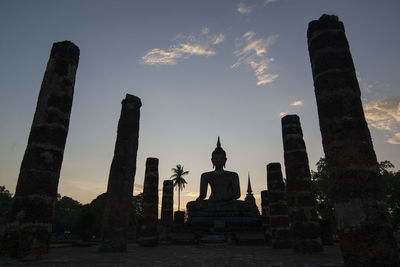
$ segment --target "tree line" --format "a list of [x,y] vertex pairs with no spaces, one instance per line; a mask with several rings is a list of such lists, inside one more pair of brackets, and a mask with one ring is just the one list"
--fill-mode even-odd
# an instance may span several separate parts
[[[71,198],[72,197],[58,195],[54,208],[52,227],[53,239],[58,240],[68,239],[88,241],[100,238],[102,221],[106,198],[106,192],[98,196],[88,204],[82,204],[78,201]],[[130,216],[128,232],[133,240],[136,236],[138,227],[142,214],[142,193],[132,197],[132,207],[130,211]],[[0,216],[1,220],[5,221],[10,210],[12,201],[12,196],[5,186],[0,186]]]
[[[89,241],[99,239],[101,235],[101,230],[106,198],[106,192],[98,196],[88,204],[82,204],[78,201],[70,197],[66,196],[61,197],[58,193],[54,208],[52,227],[53,240],[67,239]],[[142,208],[143,195],[141,193],[132,197],[132,203],[129,220],[128,235],[128,239],[135,239],[139,234],[139,226],[143,215]],[[173,175],[171,177],[174,187],[178,189],[178,210],[180,205],[180,191],[182,191],[187,183],[183,176],[187,175],[190,171],[184,171],[184,167],[179,164],[172,168]],[[5,222],[11,207],[12,199],[12,194],[7,190],[5,186],[0,186],[0,223]]]
[[[311,171],[312,189],[316,198],[317,210],[320,217],[330,222],[333,230],[335,230],[336,226],[334,208],[332,198],[332,191],[328,173],[327,164],[325,158],[320,158],[320,160],[316,163],[317,171]],[[400,170],[396,171],[391,170],[395,167],[391,162],[386,160],[381,162],[378,164],[379,172],[379,177],[382,181],[385,196],[385,200],[390,218],[395,231],[400,230]]]

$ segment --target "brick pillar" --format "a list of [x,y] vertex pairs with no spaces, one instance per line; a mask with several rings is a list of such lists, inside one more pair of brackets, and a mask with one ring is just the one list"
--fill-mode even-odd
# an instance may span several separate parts
[[98,251],[107,252],[118,252],[127,250],[127,234],[129,222],[129,217],[132,206],[132,200],[134,181],[136,169],[136,162],[138,146],[140,113],[141,101],[138,97],[127,94],[122,103],[121,113],[118,125],[117,136],[114,152],[114,156],[111,165],[108,183],[105,208],[103,217],[102,234],[102,243]]
[[173,223],[173,181],[171,180],[165,180],[163,183],[162,207],[161,212],[161,225],[165,227],[172,227]]
[[282,118],[282,131],[286,177],[287,184],[286,189],[288,201],[289,215],[291,222],[291,229],[293,236],[292,244],[295,252],[319,252],[323,250],[322,242],[320,236],[320,229],[315,204],[315,197],[311,190],[311,177],[309,167],[309,163],[299,117],[296,115],[287,115]]
[[173,224],[173,181],[171,180],[164,180],[163,185],[162,205],[161,210],[161,226],[160,240],[169,240],[171,239],[171,235]]
[[268,196],[268,190],[265,190],[261,191],[261,199],[262,217],[262,221],[264,234],[264,238],[266,242],[266,243],[270,244],[271,240],[271,236],[270,217],[270,210]]
[[12,257],[28,259],[38,259],[47,254],[50,242],[53,207],[56,200],[59,178],[68,130],[74,90],[75,78],[79,60],[79,48],[71,42],[65,41],[53,44],[50,56],[42,83],[27,145],[21,166],[9,222],[0,234],[1,253]]
[[143,198],[143,217],[141,227],[141,236],[139,242],[141,246],[156,246],[158,243],[158,232],[157,228],[158,224],[158,184],[159,180],[158,167],[158,162],[159,162],[157,158],[147,158],[146,163],[145,177],[144,181]]
[[318,20],[310,22],[307,35],[319,117],[319,121],[324,151],[333,192],[332,193],[338,230],[343,257],[346,265],[351,266],[398,266],[400,263],[391,225],[388,216],[384,201],[383,187],[379,178],[377,161],[368,127],[365,119],[360,96],[360,91],[353,62],[343,24],[336,16],[323,15]]
[[267,174],[268,194],[270,210],[270,224],[272,236],[272,246],[275,248],[290,248],[289,220],[287,202],[286,198],[286,194],[284,186],[280,163],[271,163],[267,165]]

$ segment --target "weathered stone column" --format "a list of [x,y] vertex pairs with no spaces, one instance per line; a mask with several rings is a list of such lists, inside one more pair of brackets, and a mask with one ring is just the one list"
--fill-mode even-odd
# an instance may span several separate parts
[[163,185],[162,205],[161,212],[161,225],[165,227],[172,227],[173,223],[173,181],[171,180],[164,180]]
[[79,48],[71,42],[65,41],[53,44],[50,56],[42,83],[32,124],[27,146],[21,166],[9,222],[0,233],[1,253],[13,257],[31,259],[37,259],[48,252],[51,235],[51,227],[54,203],[56,199],[60,172],[68,130],[74,90],[75,78],[79,60]]
[[267,244],[270,244],[271,240],[271,236],[270,217],[270,210],[268,196],[268,190],[264,190],[262,191],[261,192],[261,198],[262,218],[263,228],[264,234],[264,238]]
[[158,220],[158,184],[159,182],[158,165],[159,160],[156,158],[147,158],[146,163],[145,177],[144,181],[143,198],[143,218],[141,226],[141,237],[139,241],[141,246],[156,246],[158,243],[158,234],[157,230]]
[[175,211],[174,214],[174,228],[177,230],[181,229],[184,225],[185,221],[185,211]]
[[268,194],[270,210],[270,224],[272,236],[272,246],[275,248],[290,248],[289,222],[288,211],[286,196],[283,180],[280,163],[271,163],[267,165],[267,174]]
[[322,242],[320,236],[320,229],[315,204],[315,198],[311,190],[311,177],[309,167],[309,163],[299,117],[296,115],[287,115],[282,118],[282,133],[284,152],[284,156],[286,176],[286,188],[289,212],[289,217],[291,221],[292,241],[292,245],[295,252],[319,252],[323,250]]
[[378,175],[378,165],[369,130],[365,119],[360,96],[360,91],[343,24],[336,16],[322,15],[319,20],[310,22],[307,33],[309,50],[314,81],[323,146],[327,162],[328,170],[333,192],[332,193],[338,230],[343,257],[346,265],[351,266],[399,266],[399,262],[397,250],[393,235],[393,230],[389,220],[385,205],[382,185]]
[[173,181],[171,180],[164,180],[163,185],[162,205],[161,208],[161,226],[160,240],[168,240],[171,238],[171,234],[173,225]]
[[107,252],[115,252],[126,251],[127,247],[127,234],[129,222],[129,217],[132,206],[133,189],[136,169],[136,163],[138,146],[140,113],[141,101],[138,97],[128,94],[122,102],[120,118],[118,124],[117,137],[115,145],[114,154],[110,170],[107,191],[105,208],[103,217],[102,234],[102,243],[98,251]]

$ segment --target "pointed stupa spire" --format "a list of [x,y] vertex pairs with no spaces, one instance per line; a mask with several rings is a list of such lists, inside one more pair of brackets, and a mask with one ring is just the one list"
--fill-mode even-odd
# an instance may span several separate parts
[[218,135],[217,146],[217,147],[221,147],[220,138]]
[[255,203],[255,199],[252,192],[250,180],[250,173],[248,173],[248,185],[247,194],[245,198],[245,201],[249,203],[254,206],[256,205]]
[[247,190],[248,194],[252,194],[252,190],[250,180],[250,175],[248,171],[248,189]]

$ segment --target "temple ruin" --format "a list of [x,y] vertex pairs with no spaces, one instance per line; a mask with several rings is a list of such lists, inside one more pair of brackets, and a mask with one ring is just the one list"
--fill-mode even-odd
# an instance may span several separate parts
[[[258,209],[248,175],[248,188],[245,200],[241,200],[240,182],[238,173],[224,169],[227,157],[219,138],[211,157],[213,169],[201,174],[198,198],[187,203],[187,212],[177,211],[173,219],[173,182],[169,180],[163,182],[163,190],[160,228],[158,220],[159,190],[158,158],[147,158],[143,194],[143,216],[139,222],[140,236],[137,240],[142,247],[156,247],[160,240],[172,243],[174,234],[187,234],[190,244],[208,242],[241,243],[247,234],[261,234],[264,243],[278,249],[291,248],[297,252],[322,252],[324,244],[333,244],[331,226],[327,220],[319,220],[312,191],[308,158],[299,117],[295,115],[289,115],[282,118],[283,149],[286,174],[286,185],[282,175],[281,164],[276,162],[267,165],[267,189],[261,192],[262,217]],[[383,188],[378,175],[378,165],[362,106],[359,87],[343,24],[336,16],[323,15],[318,20],[310,22],[307,33],[309,51],[318,109],[319,122],[332,191],[336,219],[342,253],[346,266],[400,266],[399,256],[384,200]],[[41,87],[25,153],[23,158],[10,217],[6,224],[0,226],[0,254],[21,259],[40,259],[48,253],[50,243],[53,211],[68,130],[77,68],[79,60],[79,48],[68,40],[53,45]],[[122,103],[113,160],[110,169],[102,229],[102,240],[99,251],[106,252],[118,252],[127,251],[129,213],[132,208],[132,196],[136,169],[141,99],[128,93]],[[207,200],[207,191],[210,186],[211,192]]]
[[57,196],[58,184],[68,130],[74,90],[75,78],[79,60],[80,50],[76,45],[68,41],[53,43],[50,56],[42,83],[25,153],[22,161],[9,222],[1,239],[2,252],[12,257],[27,259],[40,259],[48,253],[51,236],[53,209]]
[[145,177],[144,181],[143,196],[143,220],[141,225],[140,234],[139,244],[142,246],[156,246],[158,243],[158,187],[159,180],[158,167],[159,158],[147,158],[146,163]]
[[104,212],[102,230],[102,243],[99,250],[105,252],[109,252],[126,251],[127,247],[127,230],[129,222],[129,212],[132,208],[132,197],[136,167],[136,162],[138,146],[140,110],[141,102],[139,98],[128,93],[122,103],[122,107],[118,125],[117,136],[114,153],[109,176],[106,199],[106,203]]
[[317,216],[315,198],[312,193],[311,188],[311,177],[309,167],[309,163],[299,117],[296,115],[286,115],[281,119],[282,123],[282,135],[284,151],[284,155],[286,179],[286,188],[292,236],[292,245],[295,252],[320,252],[323,248],[320,236],[320,229]]
[[360,90],[343,23],[335,15],[322,15],[319,19],[309,23],[307,34],[309,51],[316,96],[321,134],[331,185],[337,225],[343,257],[347,266],[399,266],[399,261],[397,248],[393,235],[393,230],[386,210],[382,185],[379,179],[377,159],[374,151],[370,134],[364,115],[360,94]]
[[270,224],[272,239],[272,246],[275,248],[291,248],[289,225],[289,218],[288,213],[287,200],[280,163],[271,163],[267,165],[267,173],[268,195],[270,214]]
[[171,180],[164,180],[163,183],[162,205],[161,208],[161,218],[160,222],[161,226],[161,231],[160,238],[163,239],[170,239],[170,237],[173,225],[173,181]]

